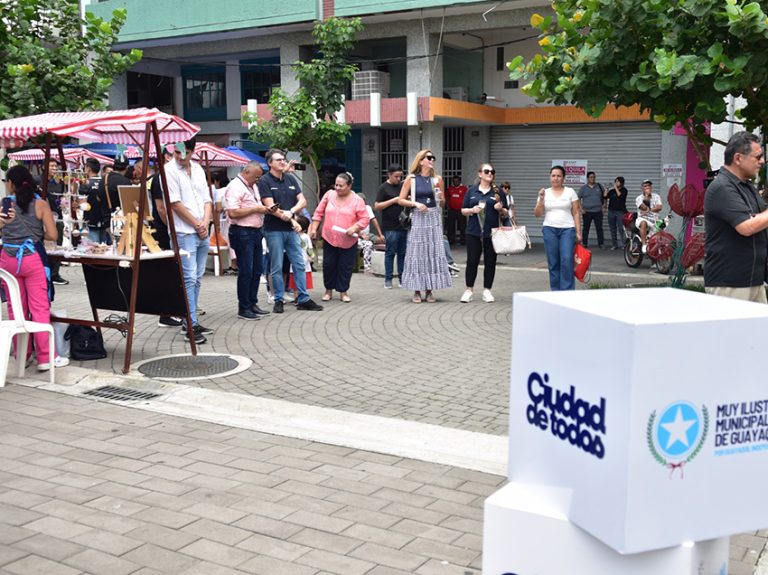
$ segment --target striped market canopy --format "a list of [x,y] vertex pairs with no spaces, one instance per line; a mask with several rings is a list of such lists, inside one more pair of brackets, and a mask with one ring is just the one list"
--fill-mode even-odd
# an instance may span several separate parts
[[[64,148],[64,156],[66,163],[75,165],[83,163],[88,158],[94,158],[103,165],[112,165],[113,161],[112,159],[84,148]],[[44,160],[45,154],[43,150],[39,149],[28,149],[9,154],[9,158],[16,161],[25,161],[40,162]],[[54,161],[59,159],[58,153],[53,149],[50,156]]]
[[178,117],[160,111],[154,108],[137,108],[128,110],[49,113],[0,121],[0,145],[7,147],[17,147],[28,139],[48,133],[56,135],[87,139],[93,141],[120,144],[134,144],[143,141],[145,128],[148,123],[156,121],[161,143],[173,143],[188,140],[198,132],[200,128]]
[[192,159],[200,163],[205,167],[228,167],[241,166],[248,163],[247,159],[240,155],[210,143],[204,142],[198,142],[193,153]]

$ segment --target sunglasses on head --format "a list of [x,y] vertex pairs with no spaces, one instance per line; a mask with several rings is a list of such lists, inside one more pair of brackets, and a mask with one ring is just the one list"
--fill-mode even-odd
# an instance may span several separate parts
[[425,158],[426,159],[430,161],[432,161],[436,160],[436,157],[434,155],[428,154],[430,155],[426,155]]
[[495,175],[496,172],[495,169],[483,169],[482,172],[487,175],[489,174],[494,175]]

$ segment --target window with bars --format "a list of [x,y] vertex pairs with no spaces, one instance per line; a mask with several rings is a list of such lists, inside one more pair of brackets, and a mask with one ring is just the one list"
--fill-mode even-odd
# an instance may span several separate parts
[[240,62],[241,76],[242,101],[245,102],[250,99],[256,99],[260,104],[264,104],[268,102],[273,89],[280,86],[281,79],[279,58],[263,58],[261,59],[245,60]]
[[444,147],[442,167],[442,175],[445,182],[450,182],[455,175],[463,179],[462,169],[463,167],[462,162],[464,150],[464,127],[445,127],[443,136],[444,140],[443,148]]
[[402,167],[404,171],[408,171],[408,157],[407,140],[408,134],[407,129],[400,128],[396,129],[384,129],[380,130],[380,153],[381,179],[383,182],[387,177],[387,172],[388,168],[391,164],[396,163]]
[[184,67],[182,71],[184,98],[185,119],[192,121],[221,120],[226,120],[226,92],[225,67],[219,67],[206,68],[200,67]]

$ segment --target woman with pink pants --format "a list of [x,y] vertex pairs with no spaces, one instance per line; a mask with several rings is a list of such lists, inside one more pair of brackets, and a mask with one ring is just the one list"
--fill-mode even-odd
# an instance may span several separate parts
[[[15,276],[19,285],[23,310],[26,318],[36,322],[50,323],[50,304],[48,294],[48,281],[39,250],[43,250],[42,243],[43,239],[53,241],[57,240],[57,230],[49,204],[38,196],[36,186],[29,170],[22,166],[13,166],[6,174],[6,191],[12,202],[7,212],[0,210],[0,228],[3,240],[2,252],[0,252],[0,267]],[[48,333],[34,333],[33,341],[37,356],[37,368],[41,371],[50,370],[52,361],[55,368],[68,365],[69,359],[60,357],[50,358]],[[13,318],[13,312],[9,301],[8,308],[9,317]],[[32,341],[30,341],[27,357],[31,356]]]

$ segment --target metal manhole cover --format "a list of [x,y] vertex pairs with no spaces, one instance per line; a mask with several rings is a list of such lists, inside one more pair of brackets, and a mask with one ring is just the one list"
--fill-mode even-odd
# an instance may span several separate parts
[[167,378],[171,379],[192,378],[202,378],[214,376],[234,370],[240,365],[236,359],[225,355],[207,355],[185,356],[171,356],[148,361],[138,366],[138,371],[149,378]]
[[155,393],[113,386],[104,386],[83,392],[84,395],[120,401],[129,401],[153,399],[161,396],[162,394]]

